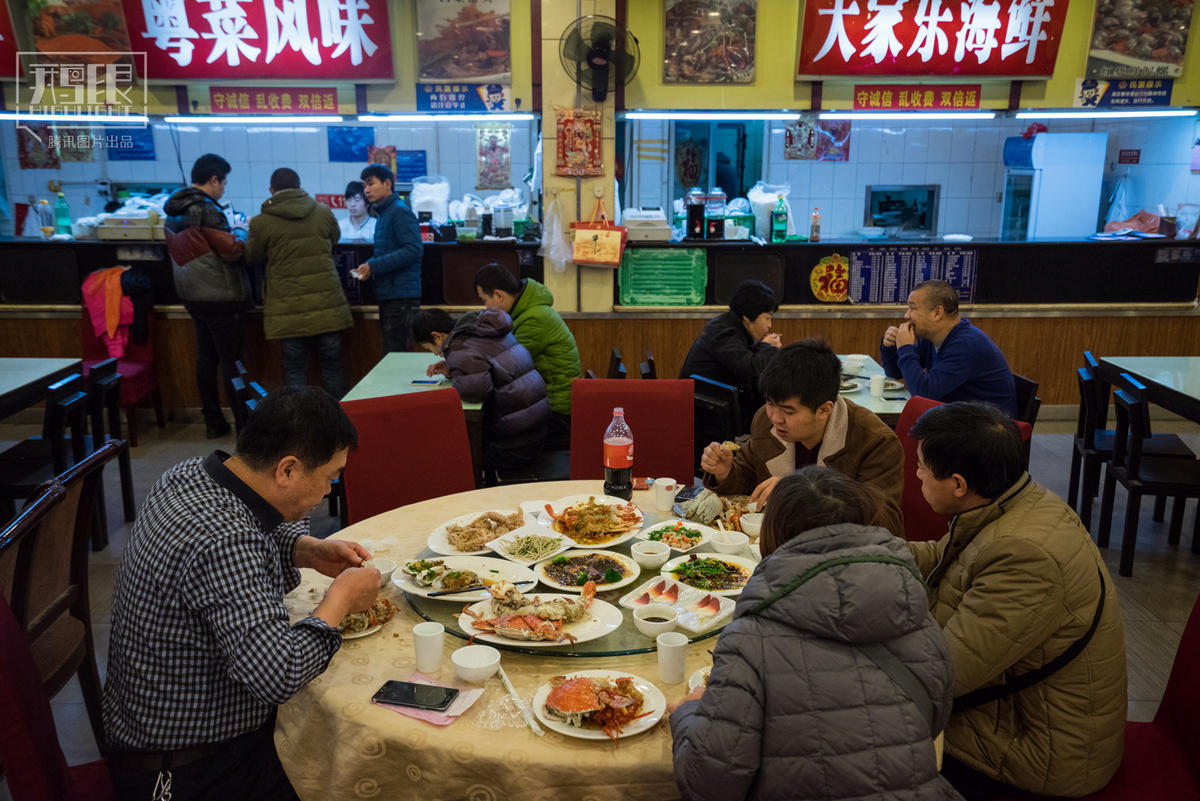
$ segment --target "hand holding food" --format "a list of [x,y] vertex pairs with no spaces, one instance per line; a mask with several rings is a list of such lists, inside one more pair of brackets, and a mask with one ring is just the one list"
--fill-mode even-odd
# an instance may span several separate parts
[[782,348],[782,343],[779,334],[775,333],[769,333],[761,341],[775,348]]
[[725,480],[731,471],[733,460],[733,451],[726,448],[716,442],[712,442],[703,450],[700,463],[702,470],[711,474],[719,482]]
[[371,269],[369,263],[364,263],[355,269],[350,271],[351,275],[360,281],[364,281],[369,279],[371,275]]
[[898,329],[896,337],[896,343],[897,347],[910,346],[915,344],[916,338],[915,329],[911,323],[906,323]]
[[883,345],[889,347],[895,347],[897,343],[897,335],[899,330],[899,326],[889,326],[886,330],[882,342]]
[[331,626],[338,627],[345,616],[351,613],[369,609],[375,603],[380,587],[380,574],[377,569],[356,567],[347,569],[338,574],[328,589],[324,598],[314,611],[313,616],[320,618]]
[[766,506],[768,498],[773,489],[780,479],[780,476],[772,476],[759,484],[750,496],[750,502],[759,504],[755,507],[759,512]]
[[357,543],[336,539],[318,539],[305,535],[298,540],[295,548],[294,563],[299,568],[310,568],[330,577],[335,577],[348,568],[361,566],[364,561],[371,558],[371,554],[364,547]]

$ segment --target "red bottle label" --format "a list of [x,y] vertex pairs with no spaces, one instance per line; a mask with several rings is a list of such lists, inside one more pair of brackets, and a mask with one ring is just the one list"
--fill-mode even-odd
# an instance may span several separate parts
[[634,445],[632,441],[624,443],[611,443],[606,441],[603,445],[604,455],[604,467],[618,469],[631,468],[633,464]]

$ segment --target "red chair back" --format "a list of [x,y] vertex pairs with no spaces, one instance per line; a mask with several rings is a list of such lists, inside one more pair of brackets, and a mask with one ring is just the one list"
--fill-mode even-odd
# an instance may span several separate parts
[[1153,723],[1165,728],[1166,733],[1180,745],[1183,753],[1189,755],[1189,767],[1196,785],[1200,789],[1200,681],[1200,597],[1194,605],[1175,656],[1166,689]]
[[376,398],[342,402],[343,408],[357,429],[359,447],[350,452],[344,474],[348,520],[353,523],[407,504],[474,489],[475,479],[464,413],[458,393],[452,387]]
[[915,395],[906,403],[896,427],[896,433],[902,445],[904,457],[902,508],[904,519],[906,539],[912,541],[939,540],[947,531],[949,516],[935,512],[924,498],[921,489],[921,483],[917,477],[917,443],[909,435],[911,427],[926,410],[943,404],[937,401]]
[[692,380],[663,379],[652,381],[633,381],[617,379],[575,379],[572,384],[572,407],[570,457],[570,475],[572,479],[602,479],[604,474],[603,457],[603,436],[611,420],[614,407],[623,407],[625,418],[634,436],[634,472],[636,476],[668,477],[689,484],[693,478],[693,442],[694,384]]

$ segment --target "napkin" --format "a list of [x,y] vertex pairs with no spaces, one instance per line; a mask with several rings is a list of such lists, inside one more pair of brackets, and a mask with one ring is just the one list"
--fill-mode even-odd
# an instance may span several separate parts
[[[462,690],[445,712],[438,712],[408,707],[379,704],[381,706],[403,715],[441,726],[449,725],[459,716],[464,713],[476,702],[483,692],[482,688],[467,690]],[[431,679],[419,673],[414,673],[408,680],[414,683],[443,687],[448,687],[452,686]]]

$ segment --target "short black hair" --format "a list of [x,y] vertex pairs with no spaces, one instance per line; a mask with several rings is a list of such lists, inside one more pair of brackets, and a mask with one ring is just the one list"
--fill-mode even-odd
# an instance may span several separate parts
[[371,164],[362,170],[360,177],[365,183],[370,177],[381,183],[385,181],[392,185],[394,190],[395,179],[392,171],[387,167],[381,164]]
[[1019,428],[1007,414],[994,405],[978,401],[962,401],[937,406],[925,411],[910,430],[910,437],[920,443],[924,464],[936,479],[943,480],[957,473],[963,476],[969,489],[982,497],[992,500],[998,497],[1015,483],[1025,470],[1022,444]]
[[347,199],[357,196],[364,195],[364,187],[362,181],[350,181],[346,187],[344,197]]
[[214,177],[220,180],[225,180],[232,168],[228,161],[218,155],[209,153],[201,156],[195,161],[191,173],[192,184],[198,186],[206,184]]
[[433,307],[422,309],[415,317],[411,325],[411,333],[414,342],[419,345],[434,342],[432,334],[436,332],[446,334],[452,331],[456,321],[448,312],[440,308]]
[[283,387],[272,392],[257,405],[238,434],[236,454],[253,469],[261,471],[273,468],[280,460],[289,455],[297,456],[306,470],[311,470],[330,461],[339,450],[356,448],[358,443],[356,429],[336,399],[319,387]]
[[497,290],[501,290],[513,295],[519,294],[521,290],[521,281],[503,266],[493,262],[485,265],[478,270],[474,278],[474,283],[477,288],[482,289],[485,294],[491,295]]
[[941,306],[946,314],[958,314],[959,292],[950,284],[944,280],[932,279],[920,283],[914,286],[913,291],[921,290],[925,291],[930,308]]
[[868,524],[876,517],[880,501],[878,494],[869,487],[831,468],[818,465],[810,465],[782,478],[770,493],[770,500],[763,519],[762,554],[765,557],[789,540],[806,531],[839,523]]
[[301,184],[299,175],[291,168],[282,167],[275,170],[270,177],[270,188],[275,191],[290,189],[300,188]]
[[775,313],[778,309],[779,305],[774,292],[771,287],[759,280],[748,279],[741,282],[736,288],[730,301],[729,308],[736,314],[752,321],[764,313]]
[[760,376],[759,385],[762,396],[767,402],[782,403],[793,397],[799,398],[800,403],[814,412],[827,401],[836,401],[840,387],[841,365],[840,360],[828,344],[819,339],[808,339],[785,346],[770,360]]

